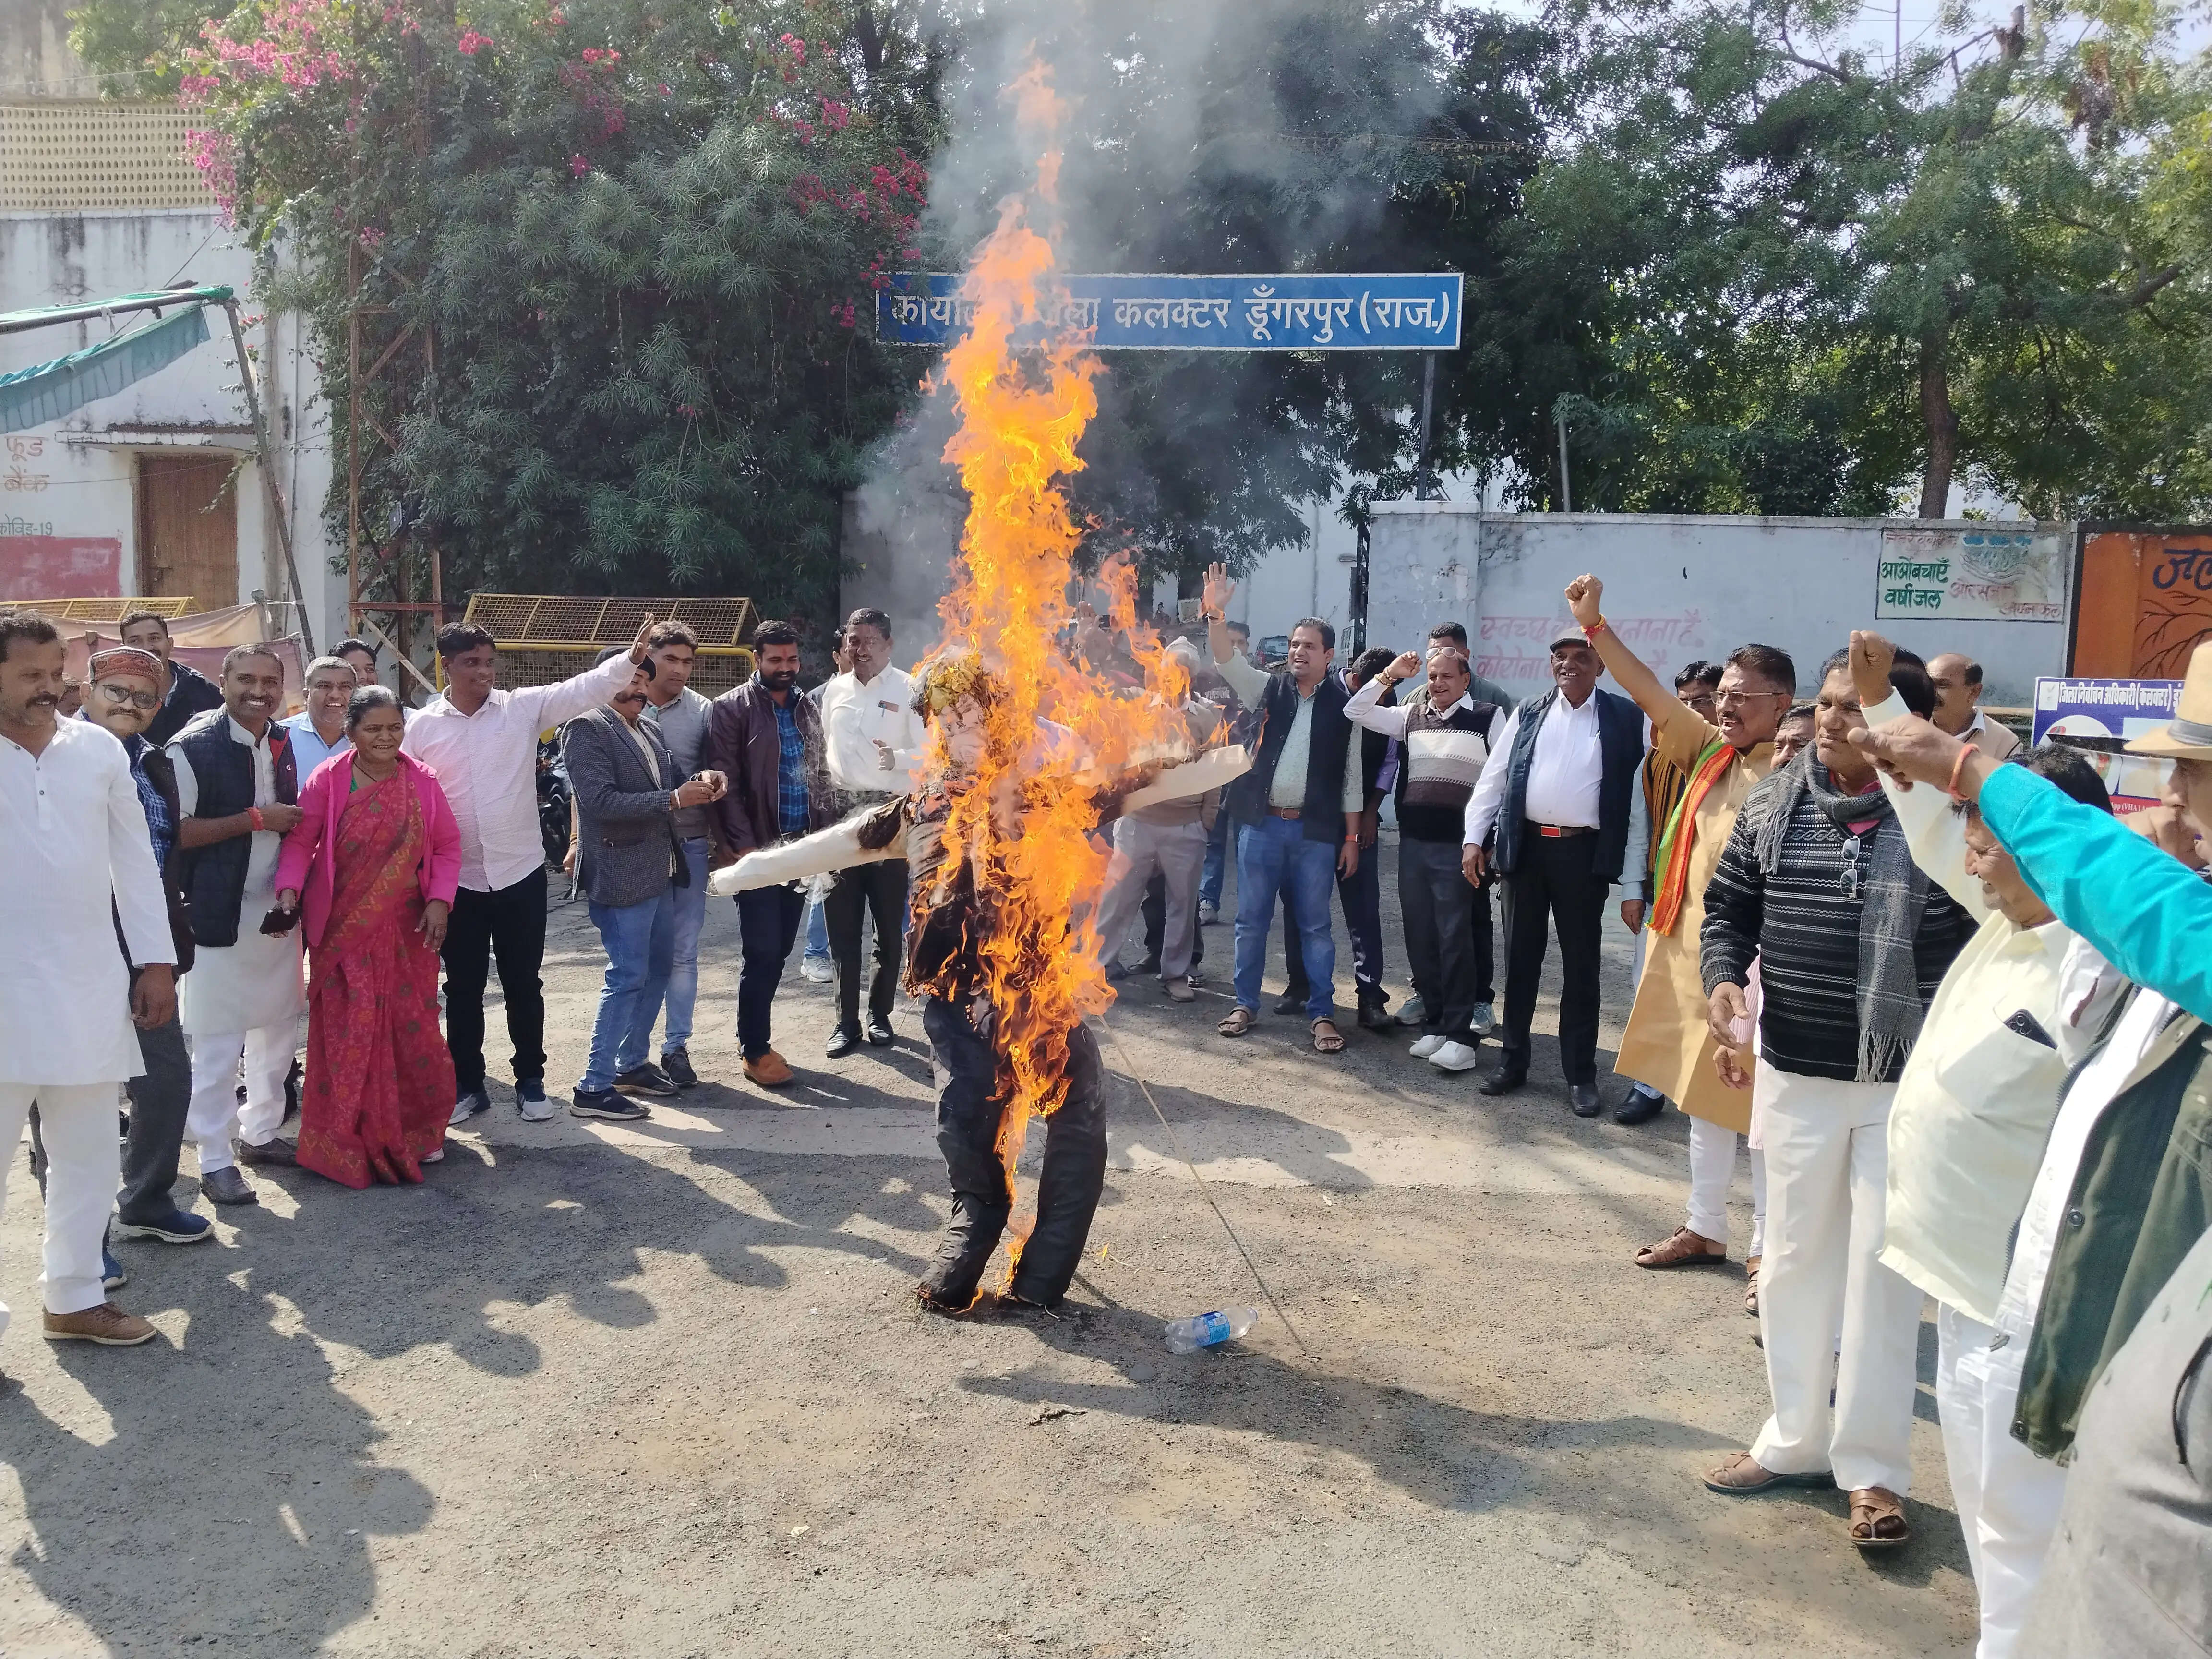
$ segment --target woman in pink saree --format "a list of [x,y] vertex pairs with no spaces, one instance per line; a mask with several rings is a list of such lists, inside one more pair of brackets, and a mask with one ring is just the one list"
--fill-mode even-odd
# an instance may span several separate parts
[[422,1180],[421,1164],[440,1159],[454,1094],[454,1075],[437,1012],[439,953],[460,868],[459,829],[434,771],[401,752],[404,713],[390,690],[374,685],[356,692],[347,709],[346,728],[354,747],[322,763],[300,788],[301,820],[285,840],[276,878],[280,908],[303,908],[310,962],[308,1044],[297,1153],[300,1165],[353,1188]]

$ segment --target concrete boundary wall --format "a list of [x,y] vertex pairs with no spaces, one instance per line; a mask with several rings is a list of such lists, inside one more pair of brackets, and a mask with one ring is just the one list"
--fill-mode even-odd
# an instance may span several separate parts
[[[1416,646],[1434,623],[1455,619],[1468,626],[1478,671],[1521,695],[1548,685],[1545,643],[1553,627],[1568,623],[1564,586],[1584,570],[1604,579],[1607,617],[1652,667],[1666,676],[1692,659],[1715,659],[1753,640],[1787,649],[1798,665],[1801,690],[1811,692],[1821,661],[1857,628],[1874,627],[1924,657],[1954,649],[1983,665],[1988,703],[2027,706],[2037,676],[2065,673],[2069,620],[1876,619],[1878,572],[1885,529],[1999,529],[1988,522],[1602,514],[1489,514],[1455,503],[1378,503],[1370,542],[1369,641],[1403,648]],[[2063,584],[2070,617],[2075,538],[2069,529],[2060,536],[2067,562]]]

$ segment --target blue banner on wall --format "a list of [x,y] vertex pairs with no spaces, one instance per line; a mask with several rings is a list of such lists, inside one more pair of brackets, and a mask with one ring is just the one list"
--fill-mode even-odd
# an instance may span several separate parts
[[2172,763],[2166,760],[2121,753],[2122,744],[2161,726],[2174,718],[2184,683],[2177,680],[2038,678],[2031,738],[2036,744],[2054,735],[2091,750],[2087,757],[2106,783],[2118,811],[2132,811],[2157,805]]
[[[1459,343],[1462,275],[1456,273],[1213,276],[1073,275],[1060,279],[1067,297],[1053,319],[1061,326],[1091,333],[1092,348],[1102,350],[1326,351],[1428,351],[1455,349]],[[975,303],[959,297],[960,275],[902,273],[877,295],[877,337],[886,343],[939,347],[960,337],[972,320]]]

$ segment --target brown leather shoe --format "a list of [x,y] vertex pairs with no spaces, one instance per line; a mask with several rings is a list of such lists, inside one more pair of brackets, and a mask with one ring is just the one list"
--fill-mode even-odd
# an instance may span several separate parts
[[75,1313],[58,1314],[49,1311],[44,1314],[44,1336],[50,1341],[80,1340],[104,1346],[137,1346],[153,1339],[157,1329],[145,1319],[125,1313],[111,1301]]
[[1703,1477],[1703,1483],[1709,1490],[1731,1496],[1752,1495],[1782,1487],[1828,1488],[1833,1486],[1832,1475],[1826,1471],[1796,1474],[1775,1473],[1764,1468],[1747,1452],[1734,1453]]
[[296,1166],[296,1145],[280,1137],[273,1137],[268,1141],[257,1145],[240,1139],[234,1143],[234,1152],[237,1163],[246,1165]]
[[793,1073],[790,1066],[778,1053],[771,1048],[755,1059],[748,1059],[744,1062],[743,1072],[748,1080],[763,1088],[780,1088],[793,1081]]

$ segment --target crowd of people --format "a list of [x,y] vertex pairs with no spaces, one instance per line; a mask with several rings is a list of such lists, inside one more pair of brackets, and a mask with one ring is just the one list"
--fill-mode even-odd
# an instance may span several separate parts
[[[1905,1545],[1921,1310],[1936,1301],[1942,1443],[1981,1601],[1981,1655],[2043,1654],[2176,1648],[2212,1629],[2212,1389],[2197,1386],[2212,1346],[2212,969],[2192,928],[2212,919],[2200,838],[2212,833],[2212,642],[2197,650],[2176,720],[2129,747],[2172,762],[2167,801],[2124,823],[2079,750],[2021,743],[1978,707],[1979,668],[1857,633],[1820,666],[1810,703],[1790,654],[1755,641],[1662,679],[1606,623],[1599,579],[1571,583],[1547,691],[1520,703],[1477,674],[1460,623],[1338,667],[1331,625],[1301,620],[1273,672],[1250,662],[1219,567],[1205,580],[1202,628],[1169,645],[1192,682],[1182,711],[1192,744],[1245,744],[1251,764],[1226,790],[1100,805],[1112,853],[1093,915],[1109,977],[1157,976],[1168,1000],[1190,1003],[1235,869],[1229,1039],[1255,1030],[1279,909],[1290,982],[1274,1012],[1303,1018],[1316,1054],[1340,1054],[1334,911],[1352,942],[1355,1021],[1449,1077],[1498,1050],[1481,1096],[1525,1089],[1545,957],[1559,951],[1559,1055],[1572,1114],[1599,1115],[1600,944],[1610,915],[1636,939],[1635,995],[1613,1069],[1627,1084],[1615,1121],[1647,1123],[1671,1102],[1691,1120],[1683,1224],[1634,1259],[1653,1272],[1729,1261],[1729,1194],[1741,1143],[1751,1145],[1747,1310],[1758,1317],[1772,1413],[1704,1482],[1729,1497],[1831,1485],[1849,1493],[1848,1542],[1865,1551]],[[0,1011],[0,1145],[29,1120],[46,1200],[45,1334],[121,1346],[154,1334],[117,1304],[110,1235],[191,1244],[210,1227],[172,1196],[185,1139],[214,1205],[257,1202],[243,1166],[294,1164],[351,1187],[422,1179],[452,1127],[489,1110],[483,994],[497,965],[520,1115],[550,1118],[541,978],[549,896],[534,776],[540,732],[556,726],[577,814],[573,873],[607,958],[587,1061],[568,1103],[576,1116],[632,1119],[702,1080],[689,1055],[710,876],[752,854],[853,823],[868,850],[813,884],[758,883],[738,890],[738,1032],[744,1079],[773,1091],[796,1075],[773,1041],[776,994],[799,937],[817,925],[836,1008],[827,1060],[893,1042],[901,984],[924,995],[956,1214],[924,1303],[964,1309],[1006,1223],[989,1010],[974,1006],[977,915],[937,837],[988,681],[974,665],[896,669],[890,618],[863,607],[837,633],[837,673],[803,691],[797,626],[762,623],[750,678],[712,701],[690,688],[697,641],[680,623],[655,623],[562,684],[503,690],[491,636],[465,623],[438,633],[445,694],[407,709],[359,640],[307,665],[302,713],[283,720],[283,665],[264,647],[232,650],[216,683],[172,660],[162,619],[136,612],[87,667],[78,716],[63,719],[64,643],[34,613],[0,611],[0,902],[42,946],[10,962]],[[1104,1147],[1097,1050],[1079,1026],[1066,1036],[1070,1103],[1050,1118],[1047,1192],[1012,1298],[1048,1305],[1063,1295],[1098,1197]],[[1390,799],[1409,1000],[1393,1013],[1382,921],[1378,823]],[[304,1011],[297,1139],[281,1134]],[[1122,962],[1141,917],[1144,961]]]

